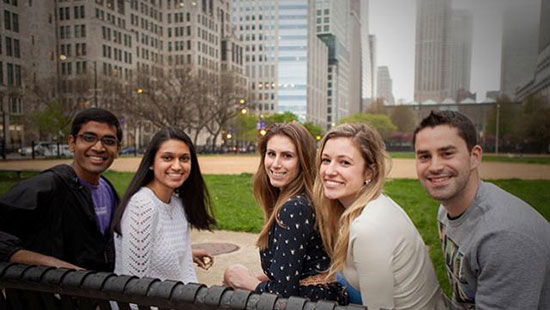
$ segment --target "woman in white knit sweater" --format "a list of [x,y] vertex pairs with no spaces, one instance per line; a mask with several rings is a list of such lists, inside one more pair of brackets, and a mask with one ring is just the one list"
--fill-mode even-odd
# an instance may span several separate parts
[[193,261],[203,268],[212,262],[212,258],[206,251],[192,251],[189,231],[191,226],[200,229],[209,229],[216,223],[212,215],[209,195],[200,171],[195,149],[189,137],[181,130],[174,128],[164,128],[155,134],[146,151],[138,169],[129,186],[113,218],[113,227],[115,234],[115,248],[116,252],[115,273],[181,281],[185,283],[197,282]]
[[314,186],[314,201],[319,211],[319,228],[324,243],[332,259],[332,263],[329,274],[341,272],[346,282],[351,302],[361,303],[371,309],[445,309],[445,303],[428,252],[420,235],[406,213],[391,199],[382,193],[386,174],[387,158],[383,142],[378,132],[364,124],[342,124],[330,130],[321,142],[317,158],[319,173]]

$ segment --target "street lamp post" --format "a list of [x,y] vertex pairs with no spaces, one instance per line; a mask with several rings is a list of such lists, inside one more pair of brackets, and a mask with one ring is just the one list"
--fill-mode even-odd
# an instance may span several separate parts
[[499,127],[500,109],[500,104],[497,104],[496,107],[496,130],[495,149],[495,153],[498,154],[499,152]]
[[93,107],[98,107],[97,96],[97,65],[95,60],[93,61],[94,75],[94,92],[93,103]]

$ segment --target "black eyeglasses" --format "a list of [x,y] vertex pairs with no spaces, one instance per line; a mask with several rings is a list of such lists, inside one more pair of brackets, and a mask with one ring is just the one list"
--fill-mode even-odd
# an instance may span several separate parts
[[105,147],[113,147],[117,146],[118,142],[117,138],[110,136],[105,136],[100,139],[98,137],[98,136],[92,133],[85,133],[83,134],[79,134],[78,137],[79,137],[87,144],[96,144],[98,140],[100,140]]

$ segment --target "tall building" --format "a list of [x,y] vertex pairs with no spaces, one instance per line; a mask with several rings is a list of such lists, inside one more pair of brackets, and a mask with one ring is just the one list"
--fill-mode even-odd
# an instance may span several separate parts
[[537,63],[538,49],[540,9],[540,2],[539,5],[517,5],[508,7],[505,11],[503,17],[502,45],[501,64],[501,78],[500,85],[502,94],[507,96],[512,99],[516,89],[524,84],[532,78]]
[[[38,102],[54,99],[59,100],[64,106],[81,108],[91,106],[99,106],[116,110],[120,100],[111,90],[122,88],[135,93],[152,92],[163,79],[169,79],[188,72],[205,79],[218,79],[222,71],[229,71],[236,76],[236,87],[245,90],[248,83],[244,74],[243,47],[232,26],[230,0],[168,0],[162,1],[122,0],[70,1],[27,1],[7,0],[0,3],[4,16],[4,27],[1,39],[9,44],[9,54],[0,54],[1,68],[6,67],[8,86],[25,85],[26,96],[30,93],[40,93]],[[13,99],[7,98],[7,102],[15,102],[18,111],[26,109],[20,98]],[[124,136],[126,142],[138,138],[136,134],[131,137]],[[150,132],[153,126],[145,126]]]
[[371,80],[370,81],[370,85],[371,95],[372,95],[371,99],[373,99],[377,97],[376,91],[377,87],[376,83],[377,81],[377,43],[376,36],[374,35],[369,35],[369,52],[370,64],[369,68]]
[[[54,1],[36,1],[32,2],[12,0],[7,0],[0,3],[3,20],[0,24],[0,105],[2,112],[2,121],[0,125],[2,129],[2,144],[7,148],[20,147],[25,141],[25,126],[27,108],[24,104],[26,99],[46,100],[55,93],[57,82],[55,48],[56,37],[54,11]],[[28,89],[28,94],[23,90]]]
[[526,96],[533,95],[540,96],[548,104],[550,104],[550,66],[548,65],[550,62],[550,19],[547,17],[550,16],[550,0],[541,0],[540,20],[538,46],[538,51],[537,64],[531,80],[521,87],[516,90],[515,95],[516,101],[522,101]]
[[372,58],[370,46],[369,25],[369,0],[361,0],[360,3],[361,34],[361,75],[362,99],[370,98],[372,99],[374,95],[373,84],[373,77]]
[[325,124],[326,88],[326,64],[327,48],[315,35],[314,31],[315,1],[311,0],[292,1],[288,0],[255,1],[251,0],[239,1],[233,0],[233,20],[245,45],[246,74],[250,79],[252,95],[252,103],[257,113],[273,113],[289,111],[297,114],[301,121],[312,121],[318,124]]
[[[307,83],[314,77],[307,73],[319,60],[314,59],[310,49],[313,48],[308,39],[314,40],[311,33],[312,29],[311,18],[314,13],[314,8],[315,2],[306,0],[280,0],[278,10],[278,64],[278,96],[279,112],[290,111],[298,115],[299,118],[302,122],[308,120],[308,109],[311,110],[316,103],[311,100],[313,98],[308,98],[308,88],[315,86]],[[316,122],[321,121],[314,118]]]
[[349,64],[349,89],[348,110],[348,114],[353,114],[361,111],[362,87],[362,48],[361,39],[357,40],[361,37],[362,26],[361,13],[361,0],[349,0],[350,6],[348,24],[348,37],[350,55]]
[[430,99],[441,103],[447,96],[448,90],[448,78],[449,64],[448,60],[449,38],[449,32],[451,12],[451,0],[417,0],[416,23],[416,39],[415,72],[415,90],[414,97],[415,101],[420,102]]
[[325,43],[316,35],[316,10],[314,1],[309,1],[309,9],[308,44],[308,114],[307,119],[324,128],[328,128],[329,124],[327,120],[328,90],[328,64],[327,60],[329,56],[329,50]]
[[449,91],[447,96],[459,102],[459,90],[470,90],[471,66],[473,31],[473,17],[471,12],[466,10],[453,10],[452,13],[450,32],[449,57],[448,86]]
[[392,80],[389,72],[389,68],[386,66],[379,66],[377,72],[378,72],[377,79],[378,77],[377,86],[377,94],[378,98],[384,99],[386,105],[394,105],[395,103],[392,87]]
[[349,9],[349,1],[321,0],[316,0],[316,31],[318,36],[328,47],[328,71],[327,94],[327,124],[331,126],[337,123],[341,118],[345,117],[349,114],[350,68],[350,53],[348,29]]

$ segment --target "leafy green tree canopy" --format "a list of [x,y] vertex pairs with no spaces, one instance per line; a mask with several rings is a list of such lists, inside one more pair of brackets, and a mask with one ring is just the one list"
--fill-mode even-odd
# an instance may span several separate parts
[[384,139],[388,138],[390,134],[396,130],[397,128],[392,122],[388,116],[384,114],[357,113],[356,113],[340,120],[339,124],[346,123],[367,123],[379,132]]
[[411,107],[403,105],[399,105],[394,108],[390,116],[392,123],[396,125],[398,131],[404,133],[409,133],[414,131],[416,124],[415,116],[413,112]]
[[298,121],[298,117],[294,114],[291,112],[286,112],[282,113],[270,114],[263,117],[266,127],[268,127],[275,123],[283,123],[287,122]]
[[305,122],[303,125],[312,135],[316,140],[320,140],[320,137],[321,139],[323,135],[323,131],[321,127],[317,125],[312,122]]
[[39,135],[41,139],[63,138],[67,136],[70,132],[71,115],[66,115],[66,112],[61,103],[53,99],[41,108],[36,110],[30,115],[33,123],[39,131]]

